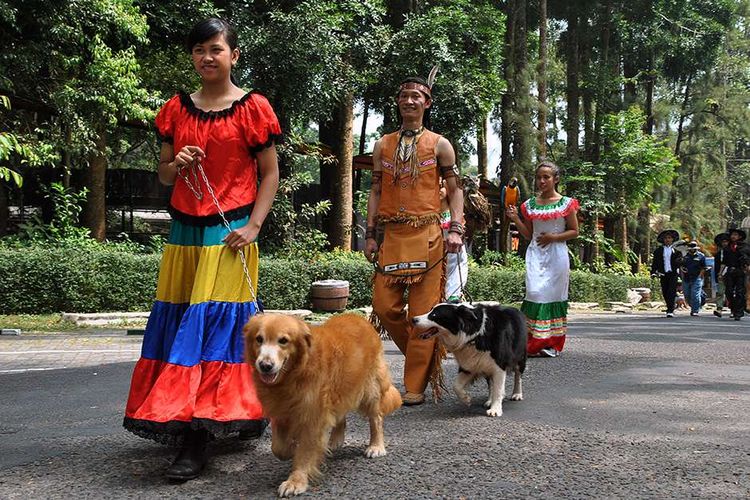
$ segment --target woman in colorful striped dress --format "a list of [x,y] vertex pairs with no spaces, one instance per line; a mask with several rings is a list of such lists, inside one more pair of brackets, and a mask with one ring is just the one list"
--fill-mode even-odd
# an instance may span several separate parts
[[173,221],[161,264],[155,302],[146,328],[141,356],[134,370],[123,425],[137,435],[181,448],[166,474],[170,479],[187,480],[197,477],[205,465],[207,440],[235,433],[260,436],[265,426],[262,409],[253,386],[250,368],[244,361],[243,326],[259,308],[256,300],[258,269],[257,236],[271,206],[278,184],[278,166],[274,143],[281,137],[279,123],[267,100],[257,93],[243,91],[231,81],[231,70],[238,58],[237,38],[231,26],[219,19],[209,19],[195,26],[188,37],[189,52],[203,83],[200,90],[192,94],[182,93],[169,100],[157,114],[155,125],[162,142],[158,175],[163,184],[174,185],[169,206]]
[[527,352],[531,356],[555,357],[562,351],[567,331],[567,318],[570,265],[566,241],[578,236],[577,212],[580,206],[576,199],[560,195],[555,189],[559,179],[559,169],[553,162],[543,161],[536,168],[536,185],[540,194],[524,202],[521,207],[522,220],[515,206],[509,206],[505,214],[516,224],[521,235],[530,241],[526,254],[526,296],[521,308],[527,318],[528,334]]

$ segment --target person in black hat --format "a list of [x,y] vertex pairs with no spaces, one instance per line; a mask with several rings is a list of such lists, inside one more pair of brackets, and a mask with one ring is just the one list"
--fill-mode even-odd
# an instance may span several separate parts
[[704,275],[707,268],[706,263],[705,255],[699,251],[699,244],[695,241],[691,241],[688,245],[688,254],[684,257],[682,269],[683,273],[683,288],[686,300],[691,308],[690,316],[698,316],[702,303],[702,292],[704,280]]
[[728,231],[730,240],[723,257],[723,264],[726,268],[725,278],[724,276],[725,291],[731,312],[731,317],[737,321],[744,315],[746,304],[746,298],[745,277],[750,265],[750,249],[745,242],[746,236],[745,230],[737,229],[731,229]]
[[678,275],[677,273],[681,264],[681,257],[680,253],[674,250],[672,246],[679,238],[679,233],[672,229],[668,229],[661,232],[657,237],[657,241],[662,244],[654,252],[651,267],[651,274],[660,278],[662,294],[666,303],[667,309],[667,317],[674,317],[674,312]]
[[723,263],[725,251],[729,244],[730,238],[728,231],[715,235],[714,242],[718,248],[714,256],[714,264],[713,268],[714,278],[717,284],[716,302],[716,310],[712,313],[721,319],[726,299],[724,277],[726,273],[726,267]]

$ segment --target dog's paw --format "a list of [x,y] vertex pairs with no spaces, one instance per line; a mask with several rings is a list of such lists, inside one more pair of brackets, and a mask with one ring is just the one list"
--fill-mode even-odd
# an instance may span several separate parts
[[328,445],[328,449],[329,453],[342,447],[344,443],[344,435],[342,434],[340,435],[332,435],[329,441]]
[[521,393],[516,393],[518,394],[513,394],[510,399],[513,401],[522,401],[523,399],[523,394]]
[[491,417],[497,417],[502,416],[502,408],[494,408],[490,407],[492,408],[487,409],[486,414]]
[[308,488],[308,481],[296,478],[292,479],[290,475],[290,478],[285,481],[279,486],[278,490],[278,494],[281,498],[298,495],[304,493]]
[[458,398],[460,402],[467,406],[471,406],[471,396],[464,390],[462,386],[456,384],[453,388],[455,393]]
[[367,458],[375,458],[384,456],[387,454],[386,450],[384,446],[368,446],[364,453]]
[[463,405],[467,406],[467,407],[471,405],[471,401],[472,401],[471,397],[468,393],[464,392],[463,394],[457,394],[459,400]]

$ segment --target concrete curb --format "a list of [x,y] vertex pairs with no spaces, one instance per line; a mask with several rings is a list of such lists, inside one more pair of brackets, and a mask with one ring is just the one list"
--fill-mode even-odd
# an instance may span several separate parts
[[[151,312],[110,312],[108,313],[62,313],[62,320],[76,325],[82,327],[114,326],[132,322],[140,322],[147,321]],[[297,310],[266,310],[265,313],[276,313],[292,315],[303,319],[313,315],[312,311],[303,309]]]

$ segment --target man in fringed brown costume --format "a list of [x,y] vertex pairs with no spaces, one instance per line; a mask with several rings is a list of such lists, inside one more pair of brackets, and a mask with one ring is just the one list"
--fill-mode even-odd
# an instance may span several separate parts
[[[463,224],[463,194],[459,185],[453,147],[447,139],[425,128],[432,102],[432,83],[436,67],[427,80],[417,77],[407,78],[398,89],[397,102],[402,122],[399,130],[384,136],[376,143],[373,155],[373,177],[369,196],[365,253],[368,259],[376,264],[373,297],[373,313],[405,356],[403,404],[418,405],[425,401],[424,392],[429,381],[432,385],[433,394],[438,397],[442,373],[441,362],[444,353],[434,337],[424,341],[411,326],[411,318],[426,313],[441,300],[443,292],[445,252],[456,252],[460,249],[465,230]],[[445,179],[451,214],[449,233],[444,241],[440,223],[440,177]],[[376,226],[382,231],[383,243],[378,246]],[[408,290],[408,314],[404,296]]]

